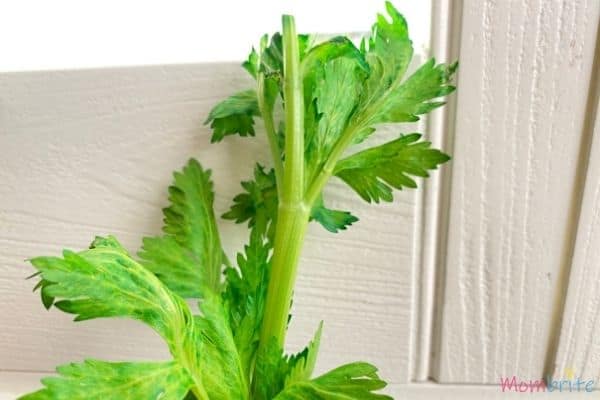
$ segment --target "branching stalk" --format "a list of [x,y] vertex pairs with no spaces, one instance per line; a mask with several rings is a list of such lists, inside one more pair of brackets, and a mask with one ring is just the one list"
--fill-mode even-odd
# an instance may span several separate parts
[[398,80],[385,91],[378,99],[374,101],[362,112],[354,123],[347,125],[340,138],[335,145],[325,163],[323,168],[309,186],[306,193],[305,200],[308,204],[312,204],[320,194],[330,177],[334,174],[336,165],[342,156],[344,152],[351,144],[357,132],[364,127],[366,122],[385,102],[386,97],[395,90],[400,80]]
[[334,147],[321,170],[309,186],[306,192],[305,203],[309,204],[313,204],[322,191],[327,182],[334,172],[336,165],[343,153],[351,143],[356,131],[356,125],[348,127]]

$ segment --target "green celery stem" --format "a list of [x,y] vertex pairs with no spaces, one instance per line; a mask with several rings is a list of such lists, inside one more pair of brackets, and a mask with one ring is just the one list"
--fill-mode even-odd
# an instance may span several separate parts
[[265,313],[261,334],[261,345],[265,345],[274,337],[278,346],[283,346],[285,339],[289,314],[297,271],[300,256],[308,223],[308,211],[300,208],[280,208],[278,215],[280,219],[277,228],[274,247],[276,250],[273,255]]
[[260,347],[264,348],[274,337],[280,348],[284,345],[290,307],[299,259],[309,218],[310,206],[304,202],[304,113],[302,79],[300,68],[298,41],[293,16],[283,16],[284,90],[285,116],[285,161],[281,195],[279,199],[279,205],[273,255],[263,323],[260,338]]

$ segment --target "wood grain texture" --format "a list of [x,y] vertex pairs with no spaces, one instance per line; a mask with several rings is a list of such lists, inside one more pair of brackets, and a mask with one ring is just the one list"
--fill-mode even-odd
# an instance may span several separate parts
[[483,1],[465,0],[463,8],[461,50],[456,125],[444,294],[438,332],[440,336],[434,378],[440,382],[497,383],[501,375],[538,379],[542,376],[547,348],[551,333],[555,298],[559,295],[561,270],[565,267],[570,241],[567,237],[570,229],[576,168],[578,164],[600,7],[598,1]]
[[[262,139],[228,138],[219,145],[209,145],[210,132],[202,123],[210,108],[219,100],[251,83],[239,66],[231,64],[194,65],[9,74],[0,75],[0,285],[2,327],[0,337],[0,371],[52,371],[55,365],[88,357],[116,360],[135,359],[164,359],[169,355],[157,336],[141,324],[126,320],[97,320],[73,324],[69,315],[43,309],[37,294],[30,293],[34,282],[24,280],[33,271],[24,260],[31,256],[56,254],[64,247],[76,249],[86,248],[95,234],[115,234],[131,252],[138,250],[142,236],[160,232],[162,207],[166,205],[166,190],[173,170],[180,168],[191,155],[215,172],[217,214],[226,211],[232,197],[240,191],[239,181],[250,177],[254,160],[266,160],[267,147]],[[319,372],[349,361],[364,360],[377,364],[387,381],[399,383],[407,381],[412,303],[412,270],[415,191],[398,192],[395,204],[372,206],[362,203],[355,194],[335,181],[324,195],[330,206],[351,210],[362,220],[348,231],[333,236],[315,224],[310,228],[297,286],[289,349],[296,351],[305,346],[322,318],[325,322]],[[246,238],[246,229],[223,220],[220,224],[225,249],[231,254],[240,249]]]
[[588,171],[585,180],[585,188],[575,245],[566,301],[554,371],[554,375],[558,380],[579,377],[586,380],[595,379],[596,387],[600,389],[600,220],[600,108],[597,104],[600,91],[593,94],[596,98],[595,126],[593,130],[593,140],[589,160]]

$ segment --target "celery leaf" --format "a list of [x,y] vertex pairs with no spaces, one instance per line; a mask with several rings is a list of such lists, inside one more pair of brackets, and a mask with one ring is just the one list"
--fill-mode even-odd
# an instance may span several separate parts
[[222,215],[222,218],[235,221],[237,223],[241,223],[248,222],[248,226],[256,229],[262,233],[266,234],[271,239],[273,239],[274,231],[274,221],[276,217],[278,204],[277,191],[275,175],[273,170],[267,170],[258,163],[254,170],[254,180],[242,181],[241,185],[244,190],[244,192],[235,196],[229,211]]
[[254,395],[253,400],[270,400],[274,399],[276,395],[282,391],[285,385],[286,378],[290,371],[290,366],[288,361],[288,357],[284,354],[283,350],[276,342],[274,337],[268,343],[257,352],[257,356],[254,374],[254,378],[256,383],[254,387]]
[[300,380],[289,386],[275,397],[274,400],[302,400],[306,399],[323,400],[392,400],[392,397],[375,392],[385,387],[386,383],[379,378],[376,367],[366,363],[359,362],[345,365],[344,365],[312,380]]
[[219,142],[226,136],[236,134],[243,136],[255,136],[254,123],[254,117],[260,115],[257,97],[255,90],[245,90],[231,96],[217,104],[210,112],[205,124],[210,123],[213,133],[211,140],[213,142]]
[[199,304],[203,315],[194,317],[194,326],[197,332],[197,357],[199,365],[200,379],[205,390],[209,395],[210,399],[221,400],[237,399],[242,400],[248,399],[249,391],[246,370],[242,364],[230,326],[227,308],[223,303],[221,296],[210,294]]
[[377,114],[376,119],[379,122],[413,122],[419,120],[419,115],[425,114],[436,108],[445,104],[445,102],[435,101],[434,99],[445,96],[453,92],[455,88],[450,82],[457,68],[457,63],[449,65],[445,64],[436,64],[434,59],[432,58],[418,69],[394,90],[390,92],[389,97]]
[[223,293],[229,312],[229,321],[240,358],[244,369],[248,375],[250,374],[258,345],[266,298],[270,265],[270,255],[271,245],[261,232],[257,229],[252,229],[250,236],[250,243],[245,246],[244,252],[237,255],[237,268],[230,267],[225,270],[227,285]]
[[295,355],[291,356],[289,360],[290,368],[285,380],[285,388],[299,382],[309,380],[311,377],[315,367],[320,344],[323,326],[323,322],[321,322],[315,334],[313,339],[303,351]]
[[339,140],[356,108],[361,93],[363,81],[365,77],[364,73],[356,59],[341,57],[330,61],[314,73],[314,88],[312,95],[315,101],[315,111],[314,123],[306,127],[306,141],[305,145],[306,163],[311,177],[320,172],[323,164],[328,158],[333,148]]
[[294,355],[286,355],[273,339],[263,349],[259,351],[256,362],[255,375],[256,381],[260,383],[254,387],[254,400],[269,400],[274,398],[286,388],[309,380],[313,372],[316,362],[322,330],[322,322],[316,332],[313,339],[304,350]]
[[65,250],[62,257],[38,257],[30,260],[34,267],[41,272],[41,278],[47,282],[45,289],[48,295],[57,299],[55,306],[65,312],[77,315],[75,321],[80,321],[104,317],[127,317],[144,322],[153,328],[169,343],[176,341],[186,327],[186,320],[191,317],[188,307],[182,299],[171,293],[157,277],[133,259],[114,237],[110,236],[106,238],[99,237],[93,242],[90,249],[77,253]]
[[169,188],[169,198],[171,205],[164,209],[164,235],[159,237],[147,237],[143,239],[143,246],[139,254],[144,266],[154,273],[173,291],[185,298],[199,298],[205,290],[220,291],[221,266],[226,262],[221,243],[213,209],[214,195],[210,169],[205,171],[196,160],[191,159],[181,172],[174,172],[174,182]]
[[57,369],[60,377],[46,377],[42,381],[46,388],[24,396],[18,400],[43,400],[47,399],[60,400],[101,400],[110,399],[131,400],[146,399],[179,400],[184,399],[189,389],[192,385],[192,381],[185,369],[174,362],[148,363],[130,363],[126,362],[114,363],[95,360],[87,360],[83,363],[77,364],[73,363],[60,366]]
[[316,201],[311,210],[310,219],[318,222],[327,230],[334,233],[347,229],[349,226],[358,221],[359,219],[347,211],[335,210],[329,209],[324,206],[322,195]]
[[436,169],[438,165],[448,161],[450,157],[438,150],[430,148],[430,142],[420,140],[421,134],[413,133],[382,145],[359,152],[338,162],[334,174],[340,178],[358,193],[365,201],[377,203],[381,200],[389,202],[393,200],[392,189],[400,190],[405,187],[413,188],[417,186],[415,180],[410,176],[429,177],[428,170]]
[[435,64],[435,60],[431,59],[405,80],[403,79],[413,56],[412,43],[408,34],[408,27],[405,19],[393,6],[390,2],[385,2],[388,16],[380,15],[372,28],[371,36],[362,42],[361,48],[370,68],[370,74],[365,83],[358,108],[351,122],[354,127],[353,143],[361,142],[374,131],[374,125],[389,122],[413,122],[419,120],[419,115],[424,114],[445,103],[434,100],[453,92],[455,88],[450,83],[458,65]]

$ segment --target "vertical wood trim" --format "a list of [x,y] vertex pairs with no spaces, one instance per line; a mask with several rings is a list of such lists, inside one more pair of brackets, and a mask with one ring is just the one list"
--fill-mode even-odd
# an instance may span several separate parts
[[584,380],[595,379],[596,387],[600,389],[600,290],[600,101],[600,25],[596,41],[595,59],[590,87],[586,124],[584,128],[585,139],[581,146],[580,184],[577,193],[581,204],[573,218],[574,244],[566,264],[560,302],[557,301],[556,328],[548,349],[545,376],[554,375],[556,379],[567,379],[571,374]]
[[[411,349],[411,382],[423,382],[429,379],[436,364],[434,360],[436,350],[438,319],[442,299],[440,295],[444,279],[444,262],[448,216],[447,212],[450,190],[450,177],[452,161],[424,181],[423,190],[419,191],[415,209],[415,268],[413,288],[415,294],[413,315]],[[431,22],[431,42],[430,57],[435,57],[440,62],[453,62],[458,59],[460,32],[460,23],[462,11],[462,0],[442,0],[432,2]],[[426,119],[426,135],[435,147],[443,149],[447,153],[452,154],[454,138],[455,95],[450,95],[446,106],[431,113]]]
[[447,383],[497,383],[500,376],[516,376],[539,379],[543,375],[547,351],[552,338],[558,282],[564,273],[564,261],[571,244],[569,237],[576,183],[588,93],[600,7],[596,0],[557,1],[527,0],[516,2],[465,0],[462,24],[460,86],[458,96],[444,295],[441,329],[439,368],[434,378]]

